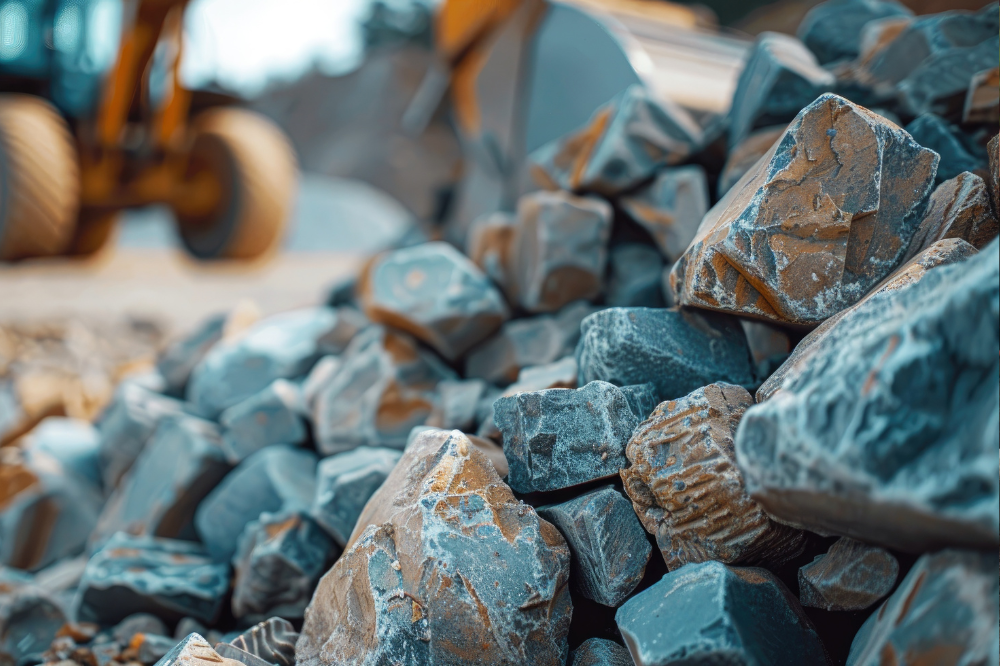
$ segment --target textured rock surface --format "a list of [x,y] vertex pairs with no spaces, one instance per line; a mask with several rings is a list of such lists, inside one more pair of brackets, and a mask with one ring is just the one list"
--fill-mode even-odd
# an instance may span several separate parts
[[999,639],[998,632],[998,559],[995,551],[988,553],[946,550],[941,552],[922,556],[912,568],[893,595],[867,620],[853,641],[847,662],[848,666],[879,666],[894,658],[900,663],[996,664]]
[[596,381],[577,389],[551,389],[502,397],[494,403],[494,420],[503,437],[504,452],[510,469],[507,482],[517,492],[550,491],[616,475],[626,464],[625,446],[633,430],[653,408],[655,401],[652,385],[617,387],[606,382]]
[[834,88],[835,76],[821,67],[812,53],[796,38],[776,32],[764,32],[759,35],[751,50],[746,64],[739,78],[729,113],[729,126],[728,145],[734,148],[756,128],[789,121],[821,94]]
[[892,17],[905,17],[912,16],[912,12],[904,6],[892,0],[829,0],[815,6],[807,13],[798,26],[797,35],[813,53],[820,64],[825,64],[844,59],[853,59],[860,54],[860,39],[863,26],[870,21]]
[[690,564],[667,574],[657,583],[626,602],[616,613],[616,621],[635,664],[642,666],[729,663],[759,666],[799,666],[807,664],[818,666],[829,663],[818,636],[793,595],[769,572],[763,569],[729,567],[716,561],[698,564]]
[[589,191],[612,195],[638,184],[653,174],[659,166],[682,162],[701,141],[701,132],[695,121],[680,107],[664,104],[662,100],[654,101],[648,91],[640,85],[633,85],[596,110],[585,127],[539,149],[531,157],[533,178],[547,188],[574,191]]
[[891,592],[899,572],[898,562],[890,553],[878,547],[843,537],[833,544],[827,553],[816,557],[813,562],[799,569],[798,575],[800,603],[804,606],[820,608],[832,611],[854,611],[868,608]]
[[[760,158],[767,154],[775,143],[785,132],[787,125],[783,123],[778,125],[763,127],[750,133],[730,150],[727,156],[725,164],[719,178],[717,191],[720,198],[732,189],[735,184],[749,171],[756,165]],[[700,225],[701,218],[697,221]]]
[[996,125],[1000,120],[1000,68],[994,67],[976,73],[970,81],[962,112],[962,123],[992,123]]
[[324,458],[318,465],[315,496],[309,513],[330,535],[341,546],[345,545],[367,501],[378,489],[393,470],[402,453],[394,449],[361,446],[351,451]]
[[605,301],[607,305],[619,307],[663,307],[664,303],[661,282],[663,263],[660,253],[653,247],[641,244],[623,244],[615,247],[610,251],[609,266],[609,276]]
[[844,535],[897,549],[923,551],[953,544],[994,549],[1000,543],[998,474],[998,363],[996,350],[1000,343],[1000,277],[996,240],[982,252],[956,265],[937,267],[909,286],[876,294],[835,322],[808,350],[808,358],[788,359],[797,365],[767,400],[747,410],[736,435],[737,459],[750,495],[779,520],[821,533]]
[[824,95],[802,110],[768,154],[707,214],[692,245],[670,273],[675,302],[794,324],[816,324],[854,303],[900,263],[923,216],[934,179],[937,155],[913,142],[904,132],[884,119],[836,95]]
[[227,564],[213,563],[199,545],[191,542],[147,537],[136,537],[118,532],[89,561],[79,587],[79,620],[113,624],[134,613],[148,612],[168,622],[174,622],[186,616],[210,623],[216,619],[229,586],[229,568]]
[[652,550],[645,533],[635,516],[630,503],[611,485],[584,494],[570,501],[538,508],[538,514],[556,526],[567,541],[572,556],[570,583],[584,597],[615,608],[627,598],[641,581]]
[[989,180],[986,182],[991,192],[994,216],[1000,221],[1000,135],[996,135],[990,141],[987,147],[989,162]]
[[728,384],[712,384],[679,399],[661,403],[634,432],[625,450],[630,466],[620,470],[624,486],[644,527],[654,535],[668,569],[673,570],[686,564],[715,560],[726,563],[779,564],[801,554],[804,537],[800,531],[775,523],[747,493],[735,463],[733,438],[740,419],[754,401],[744,388]]
[[294,666],[295,660],[295,644],[298,638],[298,634],[291,623],[281,617],[272,617],[255,625],[231,641],[232,645],[278,666]]
[[571,652],[568,666],[633,666],[633,661],[627,649],[619,644],[609,640],[597,638],[592,638],[584,641],[581,645]]
[[319,578],[324,573],[331,558],[338,553],[329,535],[303,512],[286,512],[277,513],[262,513],[259,518],[247,524],[242,533],[233,560],[235,572],[232,601],[232,611],[235,618],[251,621],[260,621],[273,614],[286,618],[301,618]]
[[343,354],[341,367],[316,397],[312,414],[317,448],[324,456],[342,452],[363,445],[402,448],[410,431],[414,426],[423,424],[435,409],[437,398],[435,387],[442,380],[455,378],[455,374],[431,354],[421,349],[409,335],[380,327],[372,327],[358,334]]
[[428,344],[447,359],[454,360],[495,331],[510,316],[503,297],[486,276],[468,259],[449,244],[442,242],[430,242],[390,252],[375,259],[363,275],[359,287],[360,300],[366,315],[373,321],[405,330]]
[[210,555],[218,561],[228,561],[236,551],[239,536],[245,525],[265,512],[304,510],[310,506],[314,495],[317,460],[315,454],[310,451],[280,445],[266,448],[248,458],[225,477],[198,506],[194,520],[196,530]]
[[197,633],[191,633],[180,642],[158,662],[156,666],[240,666],[241,662],[222,656],[213,649],[207,640]]
[[679,258],[695,235],[702,218],[708,209],[709,200],[707,183],[704,169],[697,164],[660,170],[652,182],[635,193],[621,198],[618,202],[628,215],[651,234],[663,256],[672,262]]
[[175,341],[160,352],[157,358],[156,369],[166,382],[166,392],[172,395],[183,395],[192,371],[210,349],[222,338],[226,322],[226,315],[220,314],[206,319],[191,333]]
[[753,384],[753,370],[745,336],[735,318],[689,310],[636,308],[609,308],[590,315],[581,322],[581,338],[576,351],[580,385],[599,379],[618,385],[654,383],[658,400],[680,397],[698,388],[717,381],[746,385]]
[[566,638],[572,609],[568,589],[569,551],[557,530],[512,496],[487,459],[460,433],[433,430],[423,433],[406,452],[394,472],[368,504],[346,552],[321,580],[308,610],[296,651],[298,665],[392,663],[453,663],[474,662],[487,664],[564,663],[568,649]]
[[280,378],[258,393],[225,410],[220,416],[219,422],[225,430],[222,439],[222,444],[229,462],[234,465],[264,447],[275,444],[299,444],[307,438],[307,431],[301,415],[304,410],[304,402],[299,386]]
[[909,252],[911,256],[939,240],[946,238],[961,238],[978,249],[982,248],[998,235],[1000,228],[991,208],[988,189],[984,181],[975,174],[965,172],[940,184],[931,195],[925,216],[914,238]]
[[940,157],[936,179],[938,183],[954,178],[963,172],[985,169],[987,160],[980,147],[957,127],[949,123],[942,118],[932,113],[925,113],[906,125],[905,129],[919,144],[938,153]]
[[580,197],[561,191],[550,192],[542,191],[523,195],[518,202],[518,233],[513,255],[513,279],[507,296],[531,312],[552,312],[575,300],[590,298],[600,294],[607,257],[606,245],[611,233],[612,210],[608,202],[594,197]]

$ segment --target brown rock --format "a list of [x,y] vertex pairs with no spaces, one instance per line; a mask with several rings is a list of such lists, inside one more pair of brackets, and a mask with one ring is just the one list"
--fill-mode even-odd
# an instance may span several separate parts
[[500,480],[488,459],[459,432],[430,430],[419,434],[388,479],[366,506],[344,554],[320,582],[307,612],[296,652],[297,665],[397,663],[564,664],[568,651],[567,635],[572,607],[568,589],[569,549],[558,531],[518,500]]
[[821,608],[831,611],[854,611],[868,608],[891,592],[899,572],[898,562],[887,550],[843,537],[834,543],[826,554],[817,556],[813,562],[799,569],[799,600],[803,606]]
[[242,666],[241,662],[233,659],[225,658],[215,651],[205,638],[196,633],[192,633],[180,642],[157,663],[163,666],[219,666]]
[[505,212],[496,212],[476,219],[470,227],[466,240],[466,254],[491,280],[506,292],[511,288],[513,277],[513,254],[517,237],[517,227],[515,215]]
[[801,553],[803,532],[774,522],[747,493],[736,465],[733,438],[740,419],[753,402],[749,393],[741,387],[728,384],[711,384],[680,399],[661,403],[647,420],[636,429],[626,448],[626,456],[632,465],[620,471],[625,488],[644,527],[654,535],[668,569],[673,570],[686,564],[715,560],[727,563],[782,563]]
[[781,124],[762,128],[754,131],[736,145],[729,153],[719,179],[717,191],[719,198],[724,195],[764,156],[784,133],[787,125]]
[[976,73],[971,79],[965,100],[962,117],[962,123],[992,123],[996,125],[1000,120],[1000,69],[994,68]]
[[692,245],[671,271],[671,285],[676,303],[745,315],[789,324],[814,325],[858,301],[902,260],[923,215],[936,172],[938,154],[919,145],[893,123],[838,96],[827,93],[802,110],[776,144],[706,216]]
[[980,250],[1000,232],[1000,226],[993,214],[986,185],[980,176],[965,171],[956,177],[942,183],[934,190],[929,201],[927,212],[911,244],[909,255],[914,256],[937,241],[946,238],[961,238]]

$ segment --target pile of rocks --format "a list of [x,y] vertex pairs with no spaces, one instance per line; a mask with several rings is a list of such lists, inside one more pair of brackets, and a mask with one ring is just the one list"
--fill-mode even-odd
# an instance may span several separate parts
[[95,425],[47,422],[2,451],[0,510],[0,650],[6,663],[79,665],[238,662],[245,666],[363,664],[764,664],[997,663],[1000,526],[1000,407],[997,137],[996,97],[984,93],[989,66],[996,86],[998,8],[915,18],[899,4],[877,0],[831,0],[809,13],[797,39],[772,33],[759,37],[727,118],[702,123],[634,86],[600,108],[587,126],[531,156],[530,168],[541,189],[523,194],[516,208],[474,221],[463,248],[432,240],[373,257],[352,286],[335,290],[325,306],[289,312],[245,326],[219,316],[163,351],[154,376],[123,383]]

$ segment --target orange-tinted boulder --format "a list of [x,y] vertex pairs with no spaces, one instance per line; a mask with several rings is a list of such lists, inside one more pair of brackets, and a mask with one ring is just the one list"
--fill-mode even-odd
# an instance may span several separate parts
[[1000,226],[992,213],[987,186],[981,177],[970,172],[963,172],[956,177],[941,183],[931,195],[926,214],[911,244],[909,255],[914,256],[937,241],[947,238],[964,239],[979,250],[1000,233]]

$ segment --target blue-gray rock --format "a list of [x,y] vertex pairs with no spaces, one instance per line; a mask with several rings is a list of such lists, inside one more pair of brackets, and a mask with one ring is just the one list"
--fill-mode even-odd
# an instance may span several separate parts
[[659,251],[651,246],[640,244],[622,244],[611,249],[609,261],[609,277],[607,285],[605,301],[607,305],[617,307],[664,307],[661,278],[663,267],[663,261]]
[[637,84],[631,86],[597,109],[584,127],[540,148],[531,155],[531,172],[536,182],[551,190],[584,191],[613,195],[639,184],[651,176],[660,166],[682,162],[701,143],[702,135],[698,125],[685,110],[662,99],[657,99],[643,86]]
[[145,634],[167,636],[171,635],[164,622],[154,615],[142,612],[129,615],[112,628],[111,635],[119,644],[128,645],[135,634]]
[[410,431],[414,426],[423,424],[435,409],[438,398],[436,389],[439,381],[456,378],[455,373],[429,352],[423,349],[409,336],[395,330],[373,326],[358,335],[343,353],[340,368],[316,396],[312,411],[316,445],[321,454],[331,455],[363,445],[402,448]]
[[255,625],[232,640],[231,644],[270,663],[279,666],[295,666],[295,645],[299,635],[291,623],[280,617],[272,617]]
[[315,496],[309,513],[322,528],[342,547],[346,544],[365,505],[389,475],[403,453],[399,450],[384,448],[363,446],[350,451],[325,458],[318,464]]
[[216,643],[215,650],[223,659],[232,660],[238,662],[244,666],[271,666],[268,662],[229,643]]
[[796,666],[829,664],[829,660],[815,630],[794,597],[781,582],[765,569],[729,567],[717,561],[686,565],[667,574],[658,582],[626,602],[616,613],[616,621],[636,666],[707,666],[724,663],[745,666]]
[[192,331],[173,342],[158,354],[155,367],[165,381],[167,394],[177,396],[183,396],[188,380],[194,368],[215,344],[222,339],[227,317],[224,313],[207,317]]
[[176,645],[177,641],[168,636],[155,634],[144,634],[140,633],[133,636],[122,651],[118,659],[123,662],[137,662],[150,666],[156,663],[171,651]]
[[467,379],[463,380],[444,380],[437,385],[438,399],[435,411],[430,415],[425,424],[449,430],[456,429],[466,432],[473,430],[478,422],[477,418],[480,404],[489,387],[486,381],[479,379]]
[[299,444],[307,438],[307,432],[302,415],[305,411],[303,396],[298,386],[284,379],[278,379],[261,391],[222,412],[219,421],[224,429],[222,444],[229,462],[235,465],[260,449],[273,444]]
[[581,322],[581,338],[576,351],[580,385],[599,379],[621,386],[646,383],[654,384],[658,401],[680,397],[707,384],[720,381],[745,386],[753,385],[753,367],[745,336],[737,320],[733,317],[695,310],[635,308],[609,308],[590,315]]
[[334,663],[345,666],[376,663],[451,664],[474,662],[494,664],[563,664],[568,654],[567,637],[572,609],[568,585],[570,555],[562,536],[529,506],[518,501],[498,477],[491,463],[458,431],[429,430],[421,434],[365,509],[346,552],[321,580],[306,614],[296,653],[297,666],[317,666]]
[[509,466],[507,482],[516,492],[551,491],[614,476],[626,465],[625,446],[634,429],[655,406],[654,388],[650,385],[618,387],[603,381],[594,381],[578,389],[550,389],[501,397],[494,404],[494,421],[503,437],[504,452]]
[[831,611],[856,611],[868,608],[889,594],[894,586],[899,572],[898,561],[884,549],[843,537],[833,544],[827,553],[816,556],[813,562],[800,568],[798,572],[799,600],[803,606],[820,608]]
[[78,590],[78,620],[107,624],[115,624],[131,614],[141,612],[152,613],[166,622],[176,622],[187,615],[207,623],[215,622],[230,584],[228,564],[212,562],[200,545],[192,542],[131,535],[120,532],[111,537],[101,550],[95,553],[88,563]]
[[179,401],[153,392],[134,382],[126,381],[119,385],[110,404],[106,407],[96,425],[100,435],[100,455],[104,488],[109,492],[117,486],[121,479],[131,468],[163,418],[183,413],[183,404]]
[[627,649],[621,645],[609,640],[597,638],[590,638],[584,642],[570,653],[570,658],[567,666],[633,666],[633,661]]
[[705,170],[698,164],[659,170],[653,181],[636,192],[621,198],[618,203],[631,218],[650,233],[664,257],[671,263],[679,258],[696,234],[699,225],[710,204]]
[[402,329],[431,346],[446,359],[455,360],[495,331],[510,315],[502,295],[478,267],[448,243],[438,241],[426,243],[393,251],[377,258],[368,266],[359,283],[360,302],[366,314],[372,321]]
[[728,146],[735,147],[756,128],[790,121],[805,107],[823,93],[834,89],[836,82],[835,76],[818,65],[816,59],[806,46],[795,37],[774,32],[764,32],[757,37],[738,81],[729,112],[729,125]]
[[0,572],[0,658],[4,663],[15,664],[23,658],[30,658],[32,663],[42,663],[41,654],[46,651],[68,619],[64,610],[56,599],[34,584],[32,576],[21,571],[1,567]]
[[538,515],[555,525],[566,540],[572,556],[570,582],[571,587],[584,597],[607,606],[616,607],[625,600],[642,580],[652,549],[629,501],[611,485],[584,494],[570,501],[538,508]]
[[924,555],[916,563],[893,594],[867,620],[853,640],[846,666],[881,666],[896,658],[900,664],[996,664],[1000,641],[998,609],[999,602],[997,569],[999,565],[996,551],[980,552],[946,550]]
[[254,623],[274,614],[287,618],[301,618],[319,578],[326,570],[329,563],[339,552],[329,535],[302,511],[284,511],[277,513],[264,513],[257,519],[248,523],[241,534],[238,547],[233,559],[235,574],[232,602],[233,617]]
[[245,526],[265,512],[307,510],[314,496],[317,459],[313,452],[284,445],[276,445],[261,450],[247,458],[228,474],[199,504],[194,517],[195,529],[210,555],[219,562],[228,562],[236,551],[239,536]]
[[799,24],[796,35],[813,53],[820,64],[856,58],[859,54],[862,28],[869,21],[893,17],[912,17],[912,12],[906,7],[893,0],[828,0],[811,8]]
[[88,482],[96,489],[100,489],[103,485],[100,456],[100,434],[95,427],[86,421],[74,418],[47,417],[38,424],[21,441],[20,447],[46,453],[59,461],[62,466]]
[[199,504],[230,470],[223,451],[217,425],[187,414],[164,419],[130,471],[105,505],[91,539],[91,545],[99,545],[115,532],[124,531],[134,534],[167,537],[194,537],[192,521]]
[[919,144],[938,153],[940,157],[936,180],[937,184],[956,177],[963,172],[970,172],[987,168],[987,156],[978,146],[957,127],[952,125],[939,116],[931,113],[926,113],[919,116],[904,128]]
[[655,537],[667,568],[672,571],[686,564],[711,560],[734,563],[779,565],[801,554],[803,547],[803,532],[774,522],[747,493],[735,463],[733,438],[740,420],[753,400],[745,388],[728,384],[710,384],[679,399],[661,403],[634,431],[625,451],[629,464],[620,472],[624,487],[643,526]]
[[793,368],[766,400],[746,411],[736,436],[737,459],[750,495],[780,521],[824,534],[843,535],[896,549],[921,552],[950,545],[993,548],[1000,544],[998,468],[998,386],[995,380],[1000,371],[996,350],[1000,344],[1000,276],[996,240],[977,255],[953,265],[936,267],[905,287],[881,290],[848,312],[809,344],[808,353],[788,359]]
[[317,307],[292,311],[267,318],[253,325],[238,339],[217,343],[193,369],[185,396],[206,417],[215,418],[224,410],[261,391],[276,379],[304,376],[318,358],[325,354],[341,352],[365,322],[359,312],[347,307],[337,308]]

